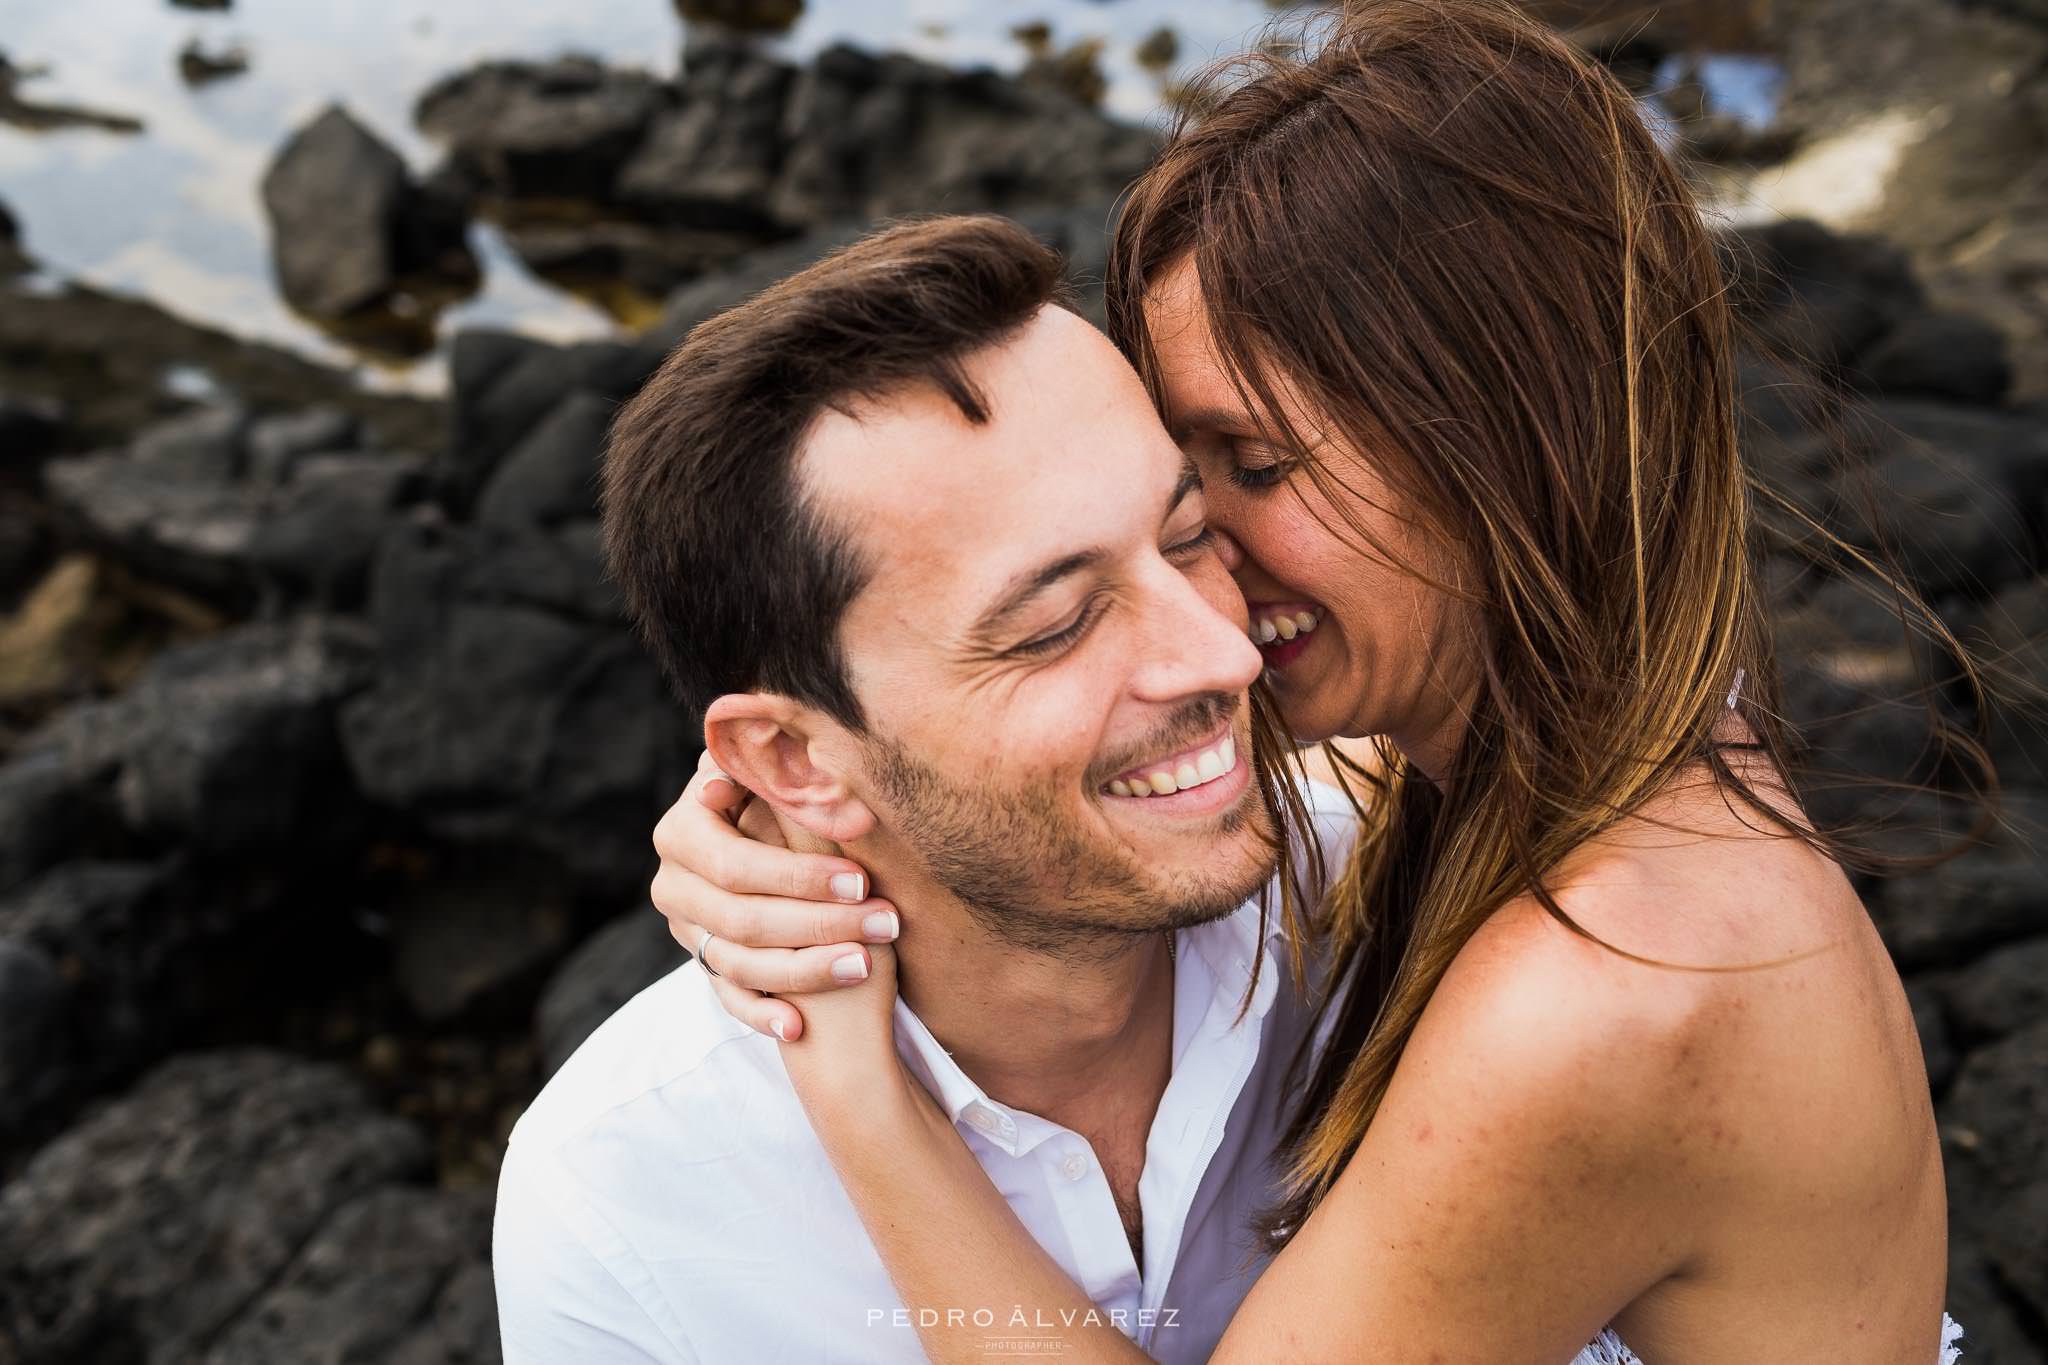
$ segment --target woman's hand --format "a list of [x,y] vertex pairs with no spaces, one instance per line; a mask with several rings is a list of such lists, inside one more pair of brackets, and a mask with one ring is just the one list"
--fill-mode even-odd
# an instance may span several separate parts
[[907,1126],[937,1119],[950,1141],[959,1141],[940,1117],[939,1107],[903,1063],[894,1041],[894,1008],[898,996],[894,945],[876,945],[867,951],[873,968],[868,979],[841,989],[801,996],[790,1003],[799,1007],[807,1024],[803,1038],[780,1048],[785,1069],[820,1138],[834,1151],[836,1142],[890,1146],[907,1138]]
[[869,896],[865,869],[845,858],[790,850],[770,810],[717,769],[706,753],[682,795],[657,824],[652,841],[661,860],[649,894],[679,944],[695,953],[707,929],[714,936],[705,953],[715,989],[728,1012],[759,1031],[791,1042],[802,1035],[806,1020],[796,1005],[763,993],[823,993],[866,980],[872,967],[864,943],[893,943],[901,926],[892,904]]

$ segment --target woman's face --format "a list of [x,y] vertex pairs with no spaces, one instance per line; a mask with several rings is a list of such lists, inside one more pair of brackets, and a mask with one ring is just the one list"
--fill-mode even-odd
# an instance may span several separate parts
[[[1238,394],[1215,348],[1201,303],[1194,263],[1185,259],[1164,274],[1146,300],[1147,323],[1157,354],[1169,427],[1202,474],[1210,522],[1243,548],[1233,573],[1248,602],[1253,637],[1266,657],[1267,676],[1292,734],[1306,742],[1338,736],[1388,735],[1426,773],[1439,772],[1457,744],[1472,674],[1451,649],[1453,613],[1471,610],[1402,565],[1422,566],[1441,580],[1448,559],[1414,523],[1403,519],[1369,459],[1327,431],[1314,412],[1292,404],[1285,415],[1333,481],[1327,495],[1296,456],[1269,443]],[[1349,528],[1347,517],[1370,533],[1370,540]]]

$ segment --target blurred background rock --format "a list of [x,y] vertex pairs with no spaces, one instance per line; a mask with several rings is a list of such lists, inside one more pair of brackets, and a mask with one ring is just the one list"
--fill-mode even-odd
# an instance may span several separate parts
[[[645,901],[651,825],[691,768],[694,738],[625,629],[598,564],[591,475],[606,419],[689,327],[889,213],[988,208],[1019,216],[1064,250],[1097,307],[1109,201],[1148,160],[1193,68],[1275,34],[1260,0],[1060,0],[1002,5],[866,0],[360,0],[69,0],[11,11],[0,40],[0,776],[0,1362],[495,1361],[487,1239],[496,1156],[524,1101],[607,1012],[682,958]],[[2048,45],[2040,0],[1550,0],[1537,6],[1631,83],[1724,222],[1739,303],[1760,344],[1744,363],[1748,441],[1762,477],[1855,543],[1888,543],[2007,698],[1987,708],[1951,682],[1947,650],[1910,634],[1819,545],[1788,543],[1769,561],[1789,703],[1822,769],[1933,788],[1816,783],[1815,804],[1906,853],[1970,828],[1943,728],[1981,725],[2006,785],[2005,822],[1937,869],[1862,880],[1914,998],[1950,1164],[1954,1225],[1951,1305],[1985,1361],[2048,1359],[2048,726]],[[1826,384],[1815,399],[1770,347],[1808,356]]]

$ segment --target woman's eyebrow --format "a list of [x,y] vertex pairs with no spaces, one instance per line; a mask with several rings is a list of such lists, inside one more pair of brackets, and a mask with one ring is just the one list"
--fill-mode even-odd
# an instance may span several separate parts
[[1176,443],[1185,442],[1196,430],[1233,428],[1250,429],[1256,426],[1249,414],[1240,408],[1210,405],[1176,413],[1169,432]]

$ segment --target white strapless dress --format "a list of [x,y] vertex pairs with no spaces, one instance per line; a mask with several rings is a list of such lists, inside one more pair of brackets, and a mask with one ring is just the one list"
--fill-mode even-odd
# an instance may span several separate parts
[[[1646,1365],[1612,1330],[1603,1333],[1574,1358],[1570,1365]],[[1961,1352],[1958,1343],[1963,1334],[1961,1327],[1944,1313],[1937,1365],[1956,1365]]]

